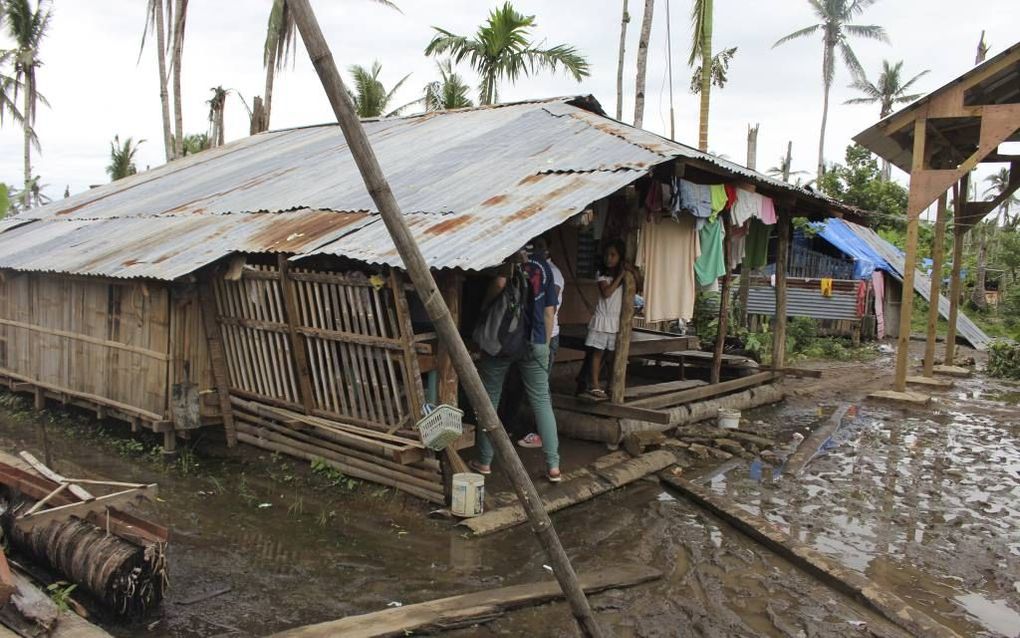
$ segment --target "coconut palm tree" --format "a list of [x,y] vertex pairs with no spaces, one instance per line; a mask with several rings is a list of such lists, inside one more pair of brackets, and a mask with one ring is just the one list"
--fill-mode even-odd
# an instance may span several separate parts
[[172,78],[174,117],[174,158],[181,157],[183,153],[183,141],[184,137],[183,128],[181,80],[183,48],[188,4],[188,0],[167,0],[175,3],[172,23],[171,38],[173,47],[172,56],[170,61]]
[[439,27],[432,27],[436,33],[424,51],[426,55],[451,55],[457,64],[466,58],[481,78],[479,103],[485,106],[498,102],[498,86],[501,81],[507,80],[513,83],[522,75],[531,75],[538,69],[547,69],[554,71],[561,67],[578,81],[589,75],[589,65],[585,57],[579,54],[574,47],[562,44],[549,48],[539,48],[529,38],[531,28],[536,26],[535,17],[519,14],[508,0],[503,6],[492,11],[473,37],[460,36]]
[[[292,60],[297,31],[295,23],[285,0],[272,0],[263,49],[263,64],[266,72],[265,91],[261,101],[262,111],[258,113],[261,130],[267,130],[270,121],[274,83],[276,74],[284,68],[288,61]],[[371,0],[375,2],[400,12],[399,6],[388,0]],[[259,111],[257,105],[254,111]]]
[[210,142],[212,146],[219,146],[225,144],[224,119],[226,98],[230,91],[229,89],[224,89],[221,85],[210,89],[213,95],[207,102],[209,106],[209,112],[210,132],[208,136]]
[[[880,118],[884,118],[891,114],[895,105],[911,102],[921,97],[921,93],[911,94],[907,92],[917,80],[927,74],[930,70],[924,70],[903,83],[902,71],[903,61],[892,64],[887,60],[883,60],[883,68],[878,77],[877,83],[871,83],[863,73],[852,82],[848,87],[858,91],[863,96],[847,100],[844,104],[880,104]],[[883,158],[882,169],[883,178],[887,181],[891,178],[891,164]]]
[[628,12],[628,0],[623,0],[618,59],[617,76],[617,84],[616,119],[622,121],[623,95],[623,81],[624,63],[626,43],[627,27],[630,21],[630,16]]
[[[1009,168],[1002,168],[997,172],[985,177],[985,181],[989,183],[989,187],[984,191],[984,197],[988,200],[992,200],[1009,190],[1011,173]],[[1020,205],[1020,196],[1012,194],[1003,200],[999,207],[1001,225],[1015,227],[1020,220],[1020,215],[1011,218],[1009,214],[1011,209],[1016,206]]]
[[8,0],[5,5],[5,25],[15,48],[0,54],[13,62],[15,75],[13,87],[15,100],[20,89],[23,95],[22,117],[21,121],[23,132],[24,187],[22,191],[22,205],[24,210],[30,206],[30,199],[35,191],[32,187],[31,147],[40,147],[34,129],[37,108],[39,103],[47,104],[45,98],[38,92],[36,70],[41,64],[39,49],[49,27],[50,13],[46,0],[38,0],[33,8],[31,0]]
[[208,133],[199,133],[195,134],[189,134],[185,136],[183,146],[183,156],[192,155],[210,148],[212,144],[210,139]]
[[642,22],[638,43],[635,85],[635,107],[634,126],[638,128],[642,127],[645,101],[645,89],[648,47],[654,10],[654,0],[645,0]]
[[849,42],[849,38],[861,38],[889,42],[888,37],[883,27],[876,25],[860,25],[852,22],[877,0],[807,0],[819,22],[813,25],[795,31],[777,40],[773,48],[793,40],[817,34],[822,35],[823,49],[822,69],[823,91],[823,107],[819,143],[817,174],[820,179],[824,171],[824,145],[829,103],[830,90],[835,76],[835,57],[837,48],[846,66],[855,79],[863,75],[863,70]]
[[137,169],[134,162],[134,158],[140,144],[144,143],[145,140],[139,140],[136,144],[131,137],[127,138],[122,144],[118,135],[116,135],[110,145],[110,162],[106,170],[112,182],[137,173]]
[[353,65],[349,68],[352,78],[352,86],[348,90],[355,105],[358,116],[362,118],[368,118],[397,115],[402,110],[420,100],[407,104],[387,112],[387,108],[390,104],[395,93],[411,75],[406,75],[387,92],[379,78],[382,68],[378,61],[374,61],[370,69],[357,65]]
[[[785,156],[781,156],[777,165],[769,168],[766,172],[769,176],[781,179],[786,182],[790,182],[791,176],[800,175],[805,175],[806,171],[799,170],[794,172],[792,169],[792,141],[789,141]],[[801,181],[799,177],[796,185],[800,185]]]
[[170,9],[169,3],[165,10],[163,0],[148,0],[146,15],[146,21],[139,52],[139,62],[144,49],[146,37],[150,32],[154,34],[156,41],[160,94],[165,160],[170,161],[174,156],[174,140],[171,127],[169,97],[167,85],[166,56],[167,52],[166,33],[165,25],[168,20],[166,10]]
[[706,151],[708,147],[708,135],[710,100],[710,95],[713,72],[712,38],[713,32],[713,0],[693,0],[691,13],[692,33],[692,43],[688,63],[692,69],[700,60],[700,74],[698,92],[700,96],[699,135],[699,150]]
[[451,60],[437,61],[441,79],[430,83],[426,85],[423,100],[426,112],[473,107],[473,103],[468,96],[470,88],[452,68]]

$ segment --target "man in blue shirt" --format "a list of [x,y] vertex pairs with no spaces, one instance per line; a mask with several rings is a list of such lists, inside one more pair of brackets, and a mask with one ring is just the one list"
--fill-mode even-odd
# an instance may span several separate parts
[[[558,298],[555,288],[553,274],[546,257],[547,248],[543,239],[537,237],[525,250],[521,264],[528,281],[528,306],[525,313],[529,319],[530,343],[524,354],[515,358],[488,355],[484,352],[477,368],[493,406],[498,410],[506,376],[511,367],[516,365],[533,411],[547,465],[547,478],[553,482],[560,482],[558,438],[549,388],[550,359],[549,349]],[[470,464],[474,471],[489,475],[494,452],[491,442],[484,432],[478,431],[479,460]],[[495,299],[507,284],[507,275],[505,271],[493,280],[485,302]]]

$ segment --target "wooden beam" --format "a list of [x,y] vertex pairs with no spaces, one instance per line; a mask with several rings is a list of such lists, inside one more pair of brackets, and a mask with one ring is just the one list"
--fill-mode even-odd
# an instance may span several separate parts
[[781,207],[778,212],[778,238],[775,271],[775,312],[773,330],[773,337],[772,368],[782,368],[785,364],[787,314],[787,270],[792,222],[789,210],[785,207]]
[[626,407],[633,408],[656,409],[679,405],[714,397],[723,394],[766,383],[781,377],[779,373],[769,372],[763,372],[723,382],[696,387],[672,393],[629,402]]
[[[955,358],[956,337],[962,281],[962,268],[964,241],[967,226],[959,223],[954,219],[953,235],[954,239],[953,246],[949,299],[950,303],[945,348],[944,365],[953,365]],[[958,184],[954,186],[954,211],[960,211],[969,185],[969,174],[962,178]]]
[[[221,336],[220,327],[217,321],[218,314],[210,277],[218,276],[216,272],[212,271],[198,283],[199,310],[201,314],[215,389],[228,447],[235,447],[237,440],[233,411],[230,401],[230,382],[226,361],[226,355]],[[164,448],[167,453],[175,452],[176,438],[171,431],[164,439]]]
[[38,525],[48,523],[55,520],[63,520],[71,516],[82,518],[93,512],[104,512],[110,507],[121,505],[140,499],[151,499],[157,497],[158,489],[157,484],[149,484],[141,488],[134,488],[98,497],[90,501],[75,503],[56,507],[26,515],[16,518],[16,525],[26,533]]
[[8,326],[14,328],[69,339],[107,348],[119,350],[161,361],[170,361],[168,353],[130,345],[118,342],[73,332],[59,330],[13,320],[0,318],[0,325]]
[[299,314],[295,288],[289,274],[289,262],[287,256],[280,254],[278,258],[278,268],[283,296],[284,306],[287,322],[291,356],[293,365],[298,378],[299,399],[306,413],[310,413],[315,407],[306,340],[304,335],[298,332]]
[[[945,231],[947,214],[947,194],[943,192],[938,201],[937,214],[934,232],[932,257],[933,263],[931,278],[930,297],[925,354],[923,365],[923,376],[928,377],[933,376],[933,371],[936,347],[937,325],[939,314],[939,301],[941,294],[941,285],[944,256]],[[947,340],[956,335],[947,335]]]
[[[348,638],[370,638],[441,631],[457,627],[468,627],[493,620],[507,611],[522,607],[542,604],[561,599],[563,595],[557,582],[551,581],[505,587],[387,609],[372,613],[345,617],[341,619],[293,629],[276,634],[272,638],[323,638],[337,636]],[[629,587],[660,578],[662,573],[652,567],[634,566],[601,568],[597,572],[579,575],[581,587],[589,594],[609,589]]]
[[583,399],[569,395],[552,394],[553,407],[591,415],[624,418],[663,424],[669,424],[669,414],[666,412],[635,406],[630,403],[623,403],[619,404],[605,401],[600,402]]
[[[425,403],[424,389],[417,354],[415,350],[414,333],[406,294],[403,285],[403,278],[397,269],[392,269],[390,275],[390,281],[396,314],[401,334],[400,340],[403,345],[405,368],[405,379],[412,423],[422,415],[422,407]],[[391,424],[397,428],[404,424]]]
[[619,323],[619,331],[617,331],[610,387],[610,402],[617,404],[623,404],[626,386],[626,375],[630,351],[631,336],[633,327],[634,305],[633,301],[636,287],[636,282],[632,272],[624,272],[621,309]]
[[[66,478],[56,472],[40,461],[30,453],[26,451],[22,451],[18,454],[26,463],[41,475],[50,480],[59,483],[67,482]],[[72,494],[80,500],[85,501],[91,500],[95,497],[88,491],[76,484],[71,484],[69,488]]]
[[[442,341],[438,345],[437,354],[436,372],[438,376],[438,403],[458,407],[459,383],[448,348]],[[461,299],[463,276],[455,271],[450,271],[443,274],[440,282],[442,295],[455,323],[460,327]]]
[[[914,285],[919,219],[920,214],[927,205],[920,206],[920,202],[927,198],[927,193],[923,189],[915,188],[915,179],[919,178],[924,171],[924,152],[926,141],[927,118],[919,117],[914,121],[913,162],[911,174],[911,187],[908,198],[907,233],[902,285],[902,294],[897,341],[896,364],[894,382],[894,391],[905,392],[914,296]],[[939,300],[935,298],[931,302],[937,306]]]

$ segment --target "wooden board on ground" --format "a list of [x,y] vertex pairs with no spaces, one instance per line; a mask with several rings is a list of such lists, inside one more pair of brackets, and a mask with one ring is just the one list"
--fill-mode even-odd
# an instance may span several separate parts
[[629,400],[664,394],[670,392],[674,392],[707,385],[707,382],[702,380],[678,380],[653,384],[628,387],[625,392],[625,399]]
[[869,394],[867,398],[884,400],[920,406],[924,406],[931,402],[931,397],[921,393],[911,391],[899,392],[892,390],[879,390]]
[[954,384],[951,380],[920,376],[908,376],[906,379],[906,383],[914,385],[924,386],[939,389],[939,388],[943,389],[952,388]]
[[951,365],[938,365],[933,367],[933,372],[936,374],[941,374],[949,376],[962,377],[969,377],[973,373],[968,368]]
[[832,435],[840,426],[850,408],[849,404],[844,403],[837,408],[824,424],[815,429],[797,448],[784,465],[782,473],[792,476],[798,476],[812,459],[816,456]]
[[642,408],[650,410],[654,410],[701,400],[767,383],[781,376],[772,372],[761,372],[737,379],[683,390],[677,392],[635,400],[627,403],[625,407],[632,408]]
[[[388,636],[403,636],[413,632],[430,632],[470,626],[494,619],[506,611],[530,605],[537,605],[560,599],[563,595],[559,584],[553,580],[543,582],[505,587],[387,609],[376,612],[293,629],[274,634],[273,638],[311,638],[341,636],[348,638],[378,638]],[[579,575],[580,586],[589,594],[609,589],[633,586],[660,578],[662,573],[654,568],[634,565],[600,569],[597,573]]]
[[633,419],[637,420],[663,424],[669,424],[669,413],[640,407],[633,407],[628,404],[619,405],[605,401],[598,402],[563,394],[552,394],[553,407],[591,415]]

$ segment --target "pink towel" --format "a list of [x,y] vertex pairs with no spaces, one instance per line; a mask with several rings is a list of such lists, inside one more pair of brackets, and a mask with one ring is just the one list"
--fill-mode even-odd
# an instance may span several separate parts
[[777,221],[777,216],[775,210],[773,201],[771,198],[762,196],[760,218],[763,223],[767,225],[774,225]]

